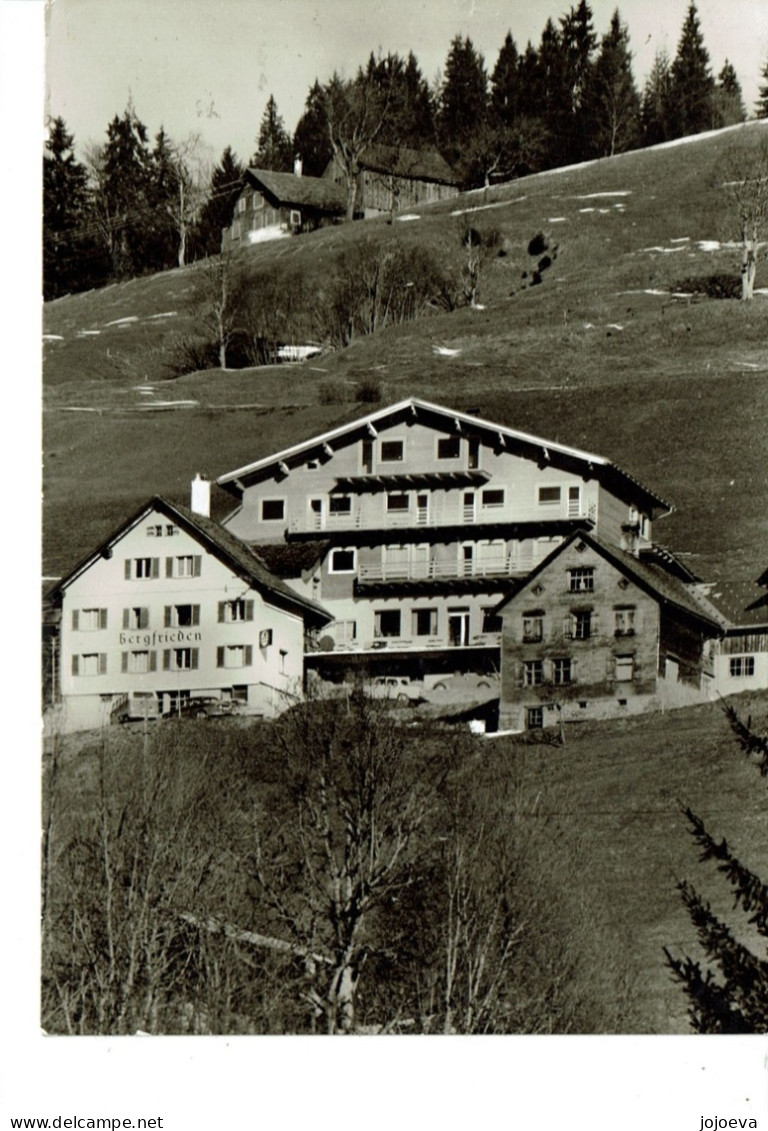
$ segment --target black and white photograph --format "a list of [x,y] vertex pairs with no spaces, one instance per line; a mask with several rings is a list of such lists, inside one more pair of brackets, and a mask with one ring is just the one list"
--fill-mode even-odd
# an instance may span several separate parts
[[[15,633],[32,638],[25,679],[32,860],[15,923],[31,915],[24,964],[35,993],[21,1023],[46,1089],[9,1091],[10,1127],[249,1127],[261,1122],[483,1125],[768,1129],[768,69],[766,0],[394,0],[389,5],[349,0],[3,0],[0,13],[9,35],[31,23],[39,73],[29,103],[4,79],[4,153],[23,132],[33,168],[23,212],[5,215],[32,281],[30,333],[15,333],[6,381],[30,388],[29,482],[42,500],[29,537],[40,545]],[[256,1062],[265,1107],[242,1106],[244,1079],[212,1092]]]

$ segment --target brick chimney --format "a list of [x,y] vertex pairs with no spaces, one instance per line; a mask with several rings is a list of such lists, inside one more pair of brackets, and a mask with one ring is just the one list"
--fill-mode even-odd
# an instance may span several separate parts
[[210,517],[210,505],[211,485],[209,480],[204,476],[198,472],[191,484],[191,509],[193,513],[206,517]]

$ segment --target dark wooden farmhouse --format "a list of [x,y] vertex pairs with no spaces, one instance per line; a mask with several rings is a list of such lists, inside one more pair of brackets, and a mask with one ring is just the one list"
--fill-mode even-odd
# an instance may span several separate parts
[[244,186],[236,205],[232,224],[222,232],[222,251],[307,232],[343,219],[346,207],[346,193],[329,179],[300,176],[300,163],[296,162],[296,172],[289,173],[253,168],[249,168],[244,175]]
[[[355,218],[370,218],[383,214],[404,213],[420,205],[458,196],[459,180],[455,172],[440,154],[434,149],[415,150],[401,147],[377,146],[366,151],[360,159],[360,172],[358,177],[355,210]],[[347,182],[339,161],[334,156],[325,170],[324,178],[336,184],[346,195]]]
[[564,720],[603,718],[680,706],[705,699],[711,694],[716,642],[723,632],[720,623],[701,605],[694,590],[659,566],[648,563],[582,529],[574,532],[516,586],[496,610],[502,621],[500,728],[518,730],[555,725]]

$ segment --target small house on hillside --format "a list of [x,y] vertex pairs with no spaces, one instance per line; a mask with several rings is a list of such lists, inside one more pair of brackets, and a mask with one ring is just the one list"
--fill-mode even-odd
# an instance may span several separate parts
[[768,688],[768,569],[755,582],[726,580],[705,587],[705,597],[702,602],[720,623],[724,634],[718,645],[714,659],[714,693],[723,695]]
[[315,230],[344,218],[346,206],[346,193],[335,184],[327,179],[301,175],[301,163],[297,160],[294,173],[277,172],[249,167],[244,176],[244,186],[236,204],[232,224],[222,232],[222,251]]
[[[370,218],[383,214],[402,213],[420,205],[458,196],[460,178],[440,154],[434,149],[415,150],[397,146],[376,146],[367,150],[360,159],[355,215],[359,218]],[[325,170],[324,178],[335,184],[346,194],[346,178],[338,161],[334,156]]]
[[711,695],[715,642],[721,634],[721,625],[699,602],[695,592],[661,567],[652,565],[582,529],[574,532],[506,596],[496,611],[502,622],[500,727],[518,730],[554,725],[561,721],[613,717],[704,701]]

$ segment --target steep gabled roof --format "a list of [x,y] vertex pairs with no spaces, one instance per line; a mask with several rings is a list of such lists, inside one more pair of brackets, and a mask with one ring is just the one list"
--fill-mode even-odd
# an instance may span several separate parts
[[328,431],[217,477],[217,484],[237,496],[242,491],[242,481],[269,473],[283,464],[289,469],[292,461],[297,465],[310,452],[333,448],[334,442],[357,435],[375,434],[377,424],[419,415],[440,419],[452,430],[465,426],[485,433],[496,442],[519,450],[546,463],[554,457],[583,467],[609,489],[630,492],[633,498],[641,497],[652,510],[668,513],[673,507],[615,464],[604,457],[542,438],[436,404],[412,397],[353,420]]
[[368,148],[358,160],[361,167],[372,171],[401,177],[458,186],[459,180],[457,174],[437,150],[430,148],[416,150],[403,147],[382,145]]
[[758,583],[746,581],[723,581],[707,587],[702,603],[709,608],[727,629],[768,629],[768,595]]
[[264,191],[280,204],[287,206],[308,207],[335,214],[343,214],[346,209],[346,194],[334,182],[324,178],[301,176],[295,174],[255,168],[249,168],[244,176],[260,191]]
[[322,625],[333,619],[319,604],[297,593],[280,578],[270,571],[258,555],[249,546],[212,519],[195,513],[188,508],[155,496],[140,508],[82,560],[48,592],[48,598],[59,595],[126,534],[150,514],[156,512],[163,514],[246,581],[270,603],[300,615],[311,624]]
[[694,592],[672,576],[663,568],[640,561],[632,555],[608,544],[591,532],[581,529],[576,531],[555,548],[532,572],[517,582],[495,609],[498,613],[576,541],[583,541],[616,567],[620,572],[661,603],[670,605],[701,623],[710,631],[720,635],[723,627],[712,612],[704,607]]

